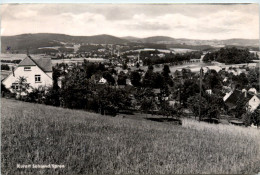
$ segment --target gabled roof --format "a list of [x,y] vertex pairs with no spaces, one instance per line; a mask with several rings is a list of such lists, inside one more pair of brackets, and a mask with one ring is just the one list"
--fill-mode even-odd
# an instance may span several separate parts
[[52,67],[51,58],[33,58],[33,59],[40,68],[45,72],[52,72]]
[[28,56],[20,62],[19,66],[34,66],[37,64],[29,57],[31,56]]
[[39,57],[35,56],[31,57],[32,56],[27,56],[25,59],[20,62],[19,66],[33,66],[37,65],[39,67],[45,72],[52,72],[52,67],[51,58],[43,57]]
[[[230,107],[234,107],[236,106],[238,101],[241,99],[241,100],[244,99],[248,102],[254,95],[250,93],[239,91],[241,90],[234,90],[234,92],[227,98],[225,102],[226,102],[226,104]],[[245,93],[247,93],[246,95],[245,97]]]

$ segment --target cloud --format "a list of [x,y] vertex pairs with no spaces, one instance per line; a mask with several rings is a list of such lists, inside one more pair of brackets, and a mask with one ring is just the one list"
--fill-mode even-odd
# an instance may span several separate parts
[[167,30],[171,28],[169,25],[158,25],[157,23],[143,22],[144,23],[132,24],[134,25],[129,25],[129,28],[133,29],[142,30],[153,30],[151,31],[158,30]]
[[254,39],[259,38],[259,10],[257,4],[245,4],[221,5],[197,4],[151,5],[109,4],[22,4],[16,5],[1,5],[1,33],[4,35],[12,35],[24,33],[63,33],[73,35],[86,35],[109,34],[117,36],[129,36],[144,37],[158,35],[163,35],[178,38],[209,39],[246,38]]

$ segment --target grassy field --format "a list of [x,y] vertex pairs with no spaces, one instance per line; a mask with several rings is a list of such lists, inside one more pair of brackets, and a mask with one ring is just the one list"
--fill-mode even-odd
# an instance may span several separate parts
[[[1,148],[2,158],[2,174],[99,174],[103,173],[108,174],[118,174],[157,173],[164,174],[168,173],[187,174],[215,173],[222,174],[248,174],[260,172],[260,131],[256,129],[225,125],[214,125],[186,119],[183,120],[183,126],[178,126],[169,124],[143,120],[138,120],[126,118],[115,118],[82,111],[72,110],[28,103],[21,102],[12,100],[2,99],[1,104],[2,144]],[[16,164],[35,164],[46,165],[50,164],[65,165],[65,168],[48,169],[37,169],[33,168],[23,169],[18,169]]]

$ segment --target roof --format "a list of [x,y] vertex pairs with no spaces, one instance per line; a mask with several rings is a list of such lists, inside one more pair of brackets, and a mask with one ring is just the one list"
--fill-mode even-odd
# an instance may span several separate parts
[[254,88],[251,88],[247,91],[255,94],[257,93],[257,90]]
[[239,90],[234,90],[234,92],[227,98],[225,102],[226,102],[226,103],[229,107],[233,107],[237,105],[237,103],[240,99],[244,99],[248,102],[254,95],[250,93],[247,93],[246,98],[245,96],[245,92],[243,92]]
[[161,93],[160,89],[158,88],[154,88],[153,91],[156,95],[157,94]]
[[51,58],[45,57],[41,57],[33,56],[35,57],[28,56],[20,62],[19,66],[33,66],[37,65],[39,67],[45,72],[52,72],[52,67]]
[[229,122],[232,124],[238,125],[242,125],[245,124],[241,121],[237,120],[230,120]]
[[20,62],[19,66],[34,66],[37,64],[28,56]]

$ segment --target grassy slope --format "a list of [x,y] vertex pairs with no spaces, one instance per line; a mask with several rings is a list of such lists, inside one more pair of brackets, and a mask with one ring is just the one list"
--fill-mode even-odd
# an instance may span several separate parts
[[[259,167],[260,159],[260,133],[258,130],[224,125],[213,125],[187,120],[183,120],[183,127],[149,121],[120,118],[113,118],[92,113],[27,103],[4,99],[2,99],[1,120],[2,118],[2,174],[6,173],[13,174],[21,171],[32,174],[38,173],[51,174],[61,173],[72,174],[82,173],[87,174],[106,173],[110,174],[121,173],[176,173],[180,174],[199,173],[247,173],[255,173],[260,171]],[[63,169],[16,169],[17,163],[24,164],[63,164],[67,166]]]

